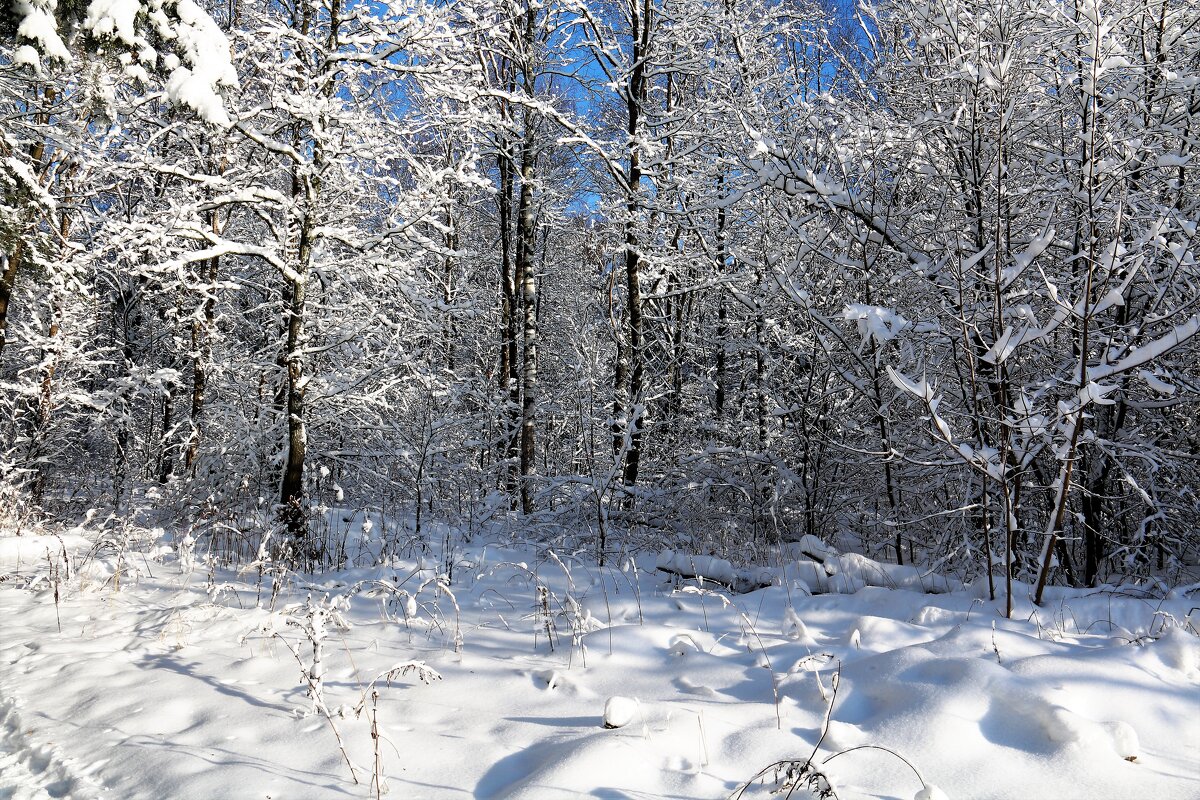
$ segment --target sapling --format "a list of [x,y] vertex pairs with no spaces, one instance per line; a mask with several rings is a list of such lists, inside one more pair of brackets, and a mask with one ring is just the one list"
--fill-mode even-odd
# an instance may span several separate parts
[[807,626],[800,617],[793,607],[789,604],[785,609],[782,632],[785,637],[811,648],[817,644],[809,632]]
[[359,784],[358,776],[346,750],[343,738],[324,696],[324,645],[330,625],[343,630],[348,630],[350,626],[341,613],[340,602],[326,597],[319,603],[314,604],[310,594],[303,604],[288,607],[285,611],[289,616],[286,624],[301,629],[311,646],[311,662],[307,663],[301,654],[299,643],[286,639],[270,620],[258,630],[283,643],[296,660],[300,668],[302,682],[307,685],[306,695],[310,698],[312,705],[309,713],[320,713],[327,721],[337,741],[340,752],[350,771],[353,782]]
[[835,660],[835,655],[823,652],[809,655],[797,661],[789,670],[789,675],[793,675],[804,671],[812,674],[823,702],[828,703],[830,698],[820,677],[820,669]]
[[61,598],[60,590],[61,576],[57,565],[47,549],[47,557],[49,564],[50,577],[53,587],[57,629],[60,634],[62,632],[60,604]]
[[[548,558],[552,560],[560,567],[567,579],[567,594],[559,604],[562,613],[570,624],[572,640],[572,660],[576,649],[580,652],[586,669],[586,646],[584,642],[584,635],[604,627],[590,615],[590,611],[585,610],[576,597],[578,593],[570,570],[567,566],[553,550],[547,550]],[[547,589],[547,602],[554,594]],[[611,630],[610,632],[610,653],[611,651]],[[605,594],[607,604],[607,593]]]
[[575,651],[578,649],[581,655],[584,668],[587,668],[587,649],[583,639],[585,633],[590,632],[592,620],[590,613],[585,612],[573,596],[568,595],[563,602],[563,607],[571,626],[572,644],[572,662]]
[[493,574],[503,569],[511,569],[521,574],[526,579],[527,585],[531,582],[534,586],[534,603],[531,616],[534,622],[534,635],[533,644],[536,649],[539,633],[545,631],[551,651],[553,651],[556,631],[553,614],[550,603],[551,595],[549,588],[542,582],[536,572],[532,570],[524,563],[506,562],[501,562],[493,565],[483,572],[480,577]]
[[814,761],[827,735],[840,681],[841,669],[840,664],[832,680],[832,695],[827,703],[820,733],[811,753],[805,760],[787,759],[775,762],[765,767],[744,783],[731,795],[731,800],[740,800],[750,785],[765,778],[769,773],[773,775],[777,784],[776,793],[786,792],[785,798],[790,798],[796,790],[802,787],[813,797],[819,800],[837,800],[838,796],[832,782]]
[[[704,588],[704,578],[699,578],[697,586],[684,586],[674,591],[678,594],[693,594],[699,596],[704,624],[706,632],[711,632],[705,602],[706,597],[714,596],[721,602],[722,608],[728,607],[731,603],[730,599],[724,594],[716,590]],[[679,605],[680,610],[684,610],[682,604]]]
[[378,800],[385,791],[382,757],[380,743],[385,738],[378,720],[379,683],[384,682],[388,686],[401,677],[414,672],[424,684],[441,679],[441,675],[421,661],[404,661],[396,664],[375,676],[362,690],[362,696],[359,703],[354,707],[354,714],[357,719],[366,710],[368,698],[370,702],[370,710],[368,716],[373,747],[372,789]]
[[852,747],[829,755],[817,764],[815,760],[827,736],[841,681],[841,664],[832,677],[832,692],[827,704],[819,736],[808,758],[801,760],[795,759],[779,761],[767,766],[738,788],[732,796],[732,800],[739,800],[751,784],[762,779],[769,773],[774,773],[778,786],[776,793],[787,791],[784,798],[790,798],[796,790],[802,787],[813,797],[823,800],[837,800],[838,796],[832,783],[821,767],[836,758],[861,750],[877,750],[894,756],[910,768],[921,783],[921,787],[915,795],[913,800],[947,800],[945,793],[938,787],[926,781],[914,765],[898,753],[888,748],[869,744]]
[[[263,535],[260,541],[255,560],[251,563],[250,568],[257,571],[257,589],[256,606],[261,608],[262,583],[264,575],[271,570],[272,560],[270,546],[272,531],[269,527]],[[272,587],[272,609],[278,593],[278,577],[273,574]]]
[[373,746],[373,759],[372,786],[377,800],[382,797],[385,790],[383,780],[382,755],[380,747],[382,736],[378,723],[378,702],[379,694],[378,690],[371,690],[371,708],[369,716],[371,737]]
[[754,624],[743,610],[739,608],[739,614],[746,627],[751,632],[758,644],[765,666],[769,673],[773,695],[778,730],[782,730],[781,703],[778,680],[774,670],[765,646]]
[[423,582],[418,589],[418,593],[431,584],[435,587],[436,592],[447,597],[454,609],[455,615],[453,647],[455,653],[462,653],[464,642],[461,626],[461,610],[456,597],[451,589],[447,576],[441,575]]
[[[554,640],[555,628],[549,600],[549,589],[543,584],[539,582],[536,587],[536,602],[535,613],[536,617],[541,623],[545,631],[550,651],[553,652],[555,648]],[[535,648],[536,646],[536,632],[535,634]]]
[[[613,638],[612,611],[604,573],[602,570],[600,580],[601,588],[605,603],[607,625],[605,626],[607,630],[608,652],[609,657],[613,655]],[[616,589],[614,581],[614,591]]]
[[627,560],[633,573],[633,577],[630,581],[634,591],[638,610],[638,621],[639,625],[644,624],[644,620],[640,588],[640,576],[636,561],[631,557]]
[[[385,620],[396,621],[396,613],[401,616],[406,627],[411,628],[413,622],[417,620],[420,612],[424,611],[429,625],[441,632],[445,632],[447,623],[437,603],[437,597],[444,594],[451,602],[455,610],[454,646],[456,652],[462,649],[463,642],[459,606],[453,593],[445,582],[444,576],[429,578],[411,591],[402,587],[422,572],[422,568],[417,567],[401,580],[397,575],[391,581],[372,579],[359,581],[350,586],[346,593],[347,598],[362,593],[372,597],[381,598],[381,613]],[[421,594],[432,585],[434,597],[432,601],[421,601]]]
[[[118,524],[111,515],[100,525],[104,531],[89,550],[85,559],[98,560],[102,553],[112,557],[113,572],[105,583],[112,582],[113,590],[120,592],[122,576],[137,578],[143,573],[136,565],[128,560],[129,547],[135,540],[135,534],[126,521],[122,520]],[[111,531],[108,526],[111,521]]]
[[61,597],[61,586],[63,579],[69,580],[71,563],[65,544],[59,534],[53,534],[59,544],[59,553],[61,557],[61,561],[51,553],[50,548],[45,549],[49,566],[49,578],[52,584],[55,607],[57,628],[60,634],[62,630],[60,609]]

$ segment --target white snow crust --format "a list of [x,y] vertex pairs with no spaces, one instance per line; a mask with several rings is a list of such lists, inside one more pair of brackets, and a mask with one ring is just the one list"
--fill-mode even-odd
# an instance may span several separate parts
[[[97,534],[76,532],[66,543],[73,560],[68,578],[50,571],[60,537],[0,537],[0,796],[11,798],[374,798],[376,722],[382,779],[391,798],[726,797],[775,760],[806,758],[816,744],[831,699],[830,723],[816,761],[863,744],[889,748],[912,763],[920,777],[889,753],[863,748],[819,766],[843,798],[1143,798],[1193,800],[1200,785],[1200,640],[1188,615],[1198,599],[1186,589],[1155,600],[1130,587],[1049,591],[1045,606],[1031,606],[1023,586],[1011,620],[979,584],[946,583],[938,595],[919,591],[922,579],[901,583],[902,569],[824,549],[807,576],[790,560],[773,569],[776,584],[743,595],[655,571],[655,554],[602,568],[582,553],[480,542],[455,551],[453,582],[438,581],[446,562],[436,554],[314,577],[283,574],[273,601],[271,571],[231,571],[206,560],[202,540],[157,543],[137,554],[90,546]],[[778,786],[769,773],[744,796],[769,797]],[[356,786],[339,750],[335,726],[359,780]],[[878,570],[891,576],[888,587],[860,580]],[[330,717],[314,710],[313,683]],[[702,565],[728,577],[716,558]],[[322,640],[315,666],[313,636]]]

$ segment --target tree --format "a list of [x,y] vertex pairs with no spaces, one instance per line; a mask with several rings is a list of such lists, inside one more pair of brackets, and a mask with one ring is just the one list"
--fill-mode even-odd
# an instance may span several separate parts
[[[1096,428],[1097,406],[1121,403],[1113,420],[1156,410],[1134,401],[1138,372],[1151,379],[1200,329],[1200,318],[1168,319],[1151,310],[1161,303],[1187,309],[1196,291],[1185,240],[1171,241],[1179,209],[1191,203],[1176,179],[1183,141],[1154,121],[1184,122],[1193,111],[1184,95],[1163,87],[1147,92],[1147,74],[1178,75],[1182,50],[1154,51],[1150,13],[1108,15],[1084,2],[1066,16],[1047,14],[1035,5],[985,3],[930,9],[880,5],[872,21],[877,56],[861,102],[821,101],[820,121],[787,146],[761,138],[763,180],[826,214],[810,235],[815,249],[834,263],[861,247],[897,290],[912,348],[891,373],[897,386],[924,406],[932,440],[977,479],[985,540],[998,518],[1011,577],[1013,552],[1038,528],[1044,533],[1034,597],[1040,602],[1053,557],[1070,573],[1061,535],[1072,522],[1069,505],[1097,502],[1107,489],[1076,485],[1077,462],[1116,460],[1133,486],[1141,469],[1118,453],[1146,455],[1148,442]],[[1086,583],[1097,578],[1098,530],[1084,522]],[[899,333],[899,317],[868,302],[887,339]],[[893,443],[887,457],[904,453]],[[984,544],[990,573],[992,549]]]

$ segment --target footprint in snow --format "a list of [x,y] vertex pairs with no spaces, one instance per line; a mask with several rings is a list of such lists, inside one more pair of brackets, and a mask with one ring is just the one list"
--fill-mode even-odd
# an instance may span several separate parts
[[58,757],[53,747],[36,744],[31,738],[29,729],[23,724],[13,701],[10,697],[0,703],[0,788],[21,787],[21,797],[30,800],[44,800],[48,798],[62,798],[66,800],[79,800],[95,796],[95,792],[89,791],[85,783],[73,774],[67,764]]

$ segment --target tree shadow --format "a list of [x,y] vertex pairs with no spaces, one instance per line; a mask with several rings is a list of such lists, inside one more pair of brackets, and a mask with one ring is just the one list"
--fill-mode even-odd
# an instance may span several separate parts
[[184,663],[168,655],[145,654],[135,664],[144,669],[164,669],[204,683],[222,694],[239,699],[250,705],[283,713],[291,714],[288,708],[268,702],[234,686],[197,670],[198,662]]
[[602,718],[595,716],[579,716],[575,717],[506,717],[506,721],[518,722],[550,727],[577,728],[599,728],[602,724]]

